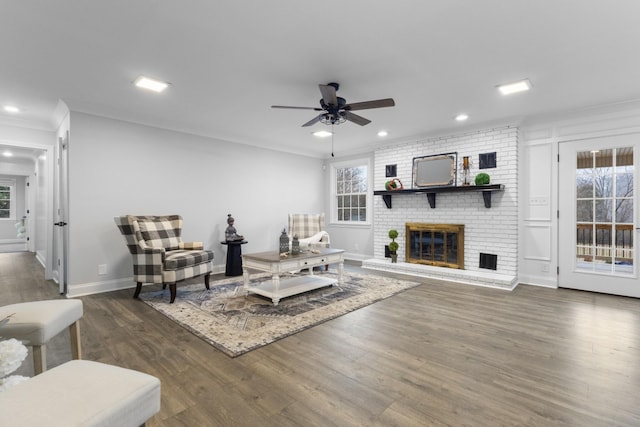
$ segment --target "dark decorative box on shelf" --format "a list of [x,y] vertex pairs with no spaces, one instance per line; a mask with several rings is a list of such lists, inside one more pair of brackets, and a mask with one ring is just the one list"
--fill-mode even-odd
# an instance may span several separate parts
[[426,194],[431,208],[436,208],[436,194],[441,193],[479,192],[482,192],[484,203],[486,208],[491,208],[491,196],[492,192],[504,190],[504,184],[491,184],[487,185],[452,186],[433,187],[414,189],[408,189],[388,191],[386,190],[378,191],[374,191],[374,195],[381,195],[388,209],[392,209],[392,196],[395,195],[420,194]]

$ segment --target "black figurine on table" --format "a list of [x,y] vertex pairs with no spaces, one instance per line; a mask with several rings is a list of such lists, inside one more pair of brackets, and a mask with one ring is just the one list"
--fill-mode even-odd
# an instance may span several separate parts
[[245,238],[241,235],[237,234],[237,232],[234,226],[235,219],[230,215],[232,214],[228,214],[227,222],[228,226],[226,229],[225,234],[225,239],[227,242],[232,241],[241,241]]
[[220,243],[228,246],[225,274],[227,276],[238,276],[243,274],[242,267],[241,245],[247,243],[243,236],[238,234],[234,226],[235,219],[229,213],[228,215],[227,222],[228,226],[225,231],[225,241]]

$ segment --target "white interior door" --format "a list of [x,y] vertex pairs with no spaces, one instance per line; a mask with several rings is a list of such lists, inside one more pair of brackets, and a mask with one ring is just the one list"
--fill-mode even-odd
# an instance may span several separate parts
[[68,131],[63,139],[61,136],[58,141],[58,155],[56,171],[56,179],[57,195],[56,200],[54,229],[55,251],[55,262],[54,269],[57,269],[57,276],[60,294],[67,294],[67,259],[68,249],[67,245],[68,239],[67,214],[68,198],[68,170],[67,166],[68,158]]
[[640,282],[638,278],[637,255],[634,242],[638,236],[638,215],[636,189],[639,181],[636,167],[640,150],[640,134],[632,134],[559,143],[559,286],[564,287],[611,294],[640,297]]

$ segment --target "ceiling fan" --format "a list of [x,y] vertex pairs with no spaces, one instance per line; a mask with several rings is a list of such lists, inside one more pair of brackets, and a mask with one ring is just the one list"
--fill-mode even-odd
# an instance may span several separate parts
[[338,125],[348,120],[361,126],[368,125],[371,121],[363,117],[353,113],[352,111],[395,106],[394,100],[390,98],[347,104],[345,99],[336,95],[339,88],[339,83],[330,83],[326,85],[320,84],[319,87],[322,97],[319,102],[321,107],[301,107],[272,105],[271,108],[296,109],[307,109],[321,112],[320,114],[302,125],[302,127],[310,126],[319,122],[329,125]]

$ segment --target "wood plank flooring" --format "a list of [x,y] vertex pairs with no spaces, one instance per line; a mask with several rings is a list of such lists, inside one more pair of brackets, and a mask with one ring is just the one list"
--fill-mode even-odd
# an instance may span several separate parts
[[[229,358],[146,305],[132,299],[133,289],[83,297],[85,313],[81,325],[84,358],[139,370],[159,377],[162,384],[162,411],[148,422],[150,426],[640,426],[640,300],[571,290],[519,286],[512,292],[422,279],[423,285],[233,359]],[[31,253],[0,254],[0,305],[33,300],[60,298],[55,283],[43,280],[43,270]],[[50,368],[71,359],[68,333],[61,333],[49,346]],[[23,375],[32,375],[30,359],[20,368]]]

